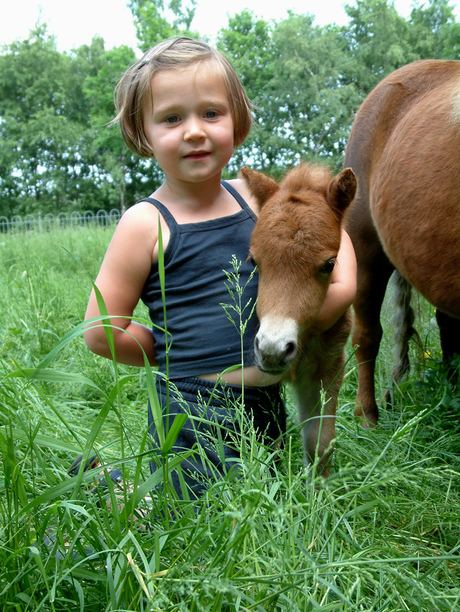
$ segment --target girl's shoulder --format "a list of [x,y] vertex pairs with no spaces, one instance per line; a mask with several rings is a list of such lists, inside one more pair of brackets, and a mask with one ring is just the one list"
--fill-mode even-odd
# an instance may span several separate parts
[[145,200],[141,200],[131,206],[124,212],[123,217],[127,216],[126,217],[132,221],[149,219],[154,217],[158,218],[158,210],[152,203]]
[[254,212],[257,216],[259,213],[259,207],[255,199],[250,192],[246,183],[244,179],[239,178],[233,179],[227,181],[243,198]]
[[150,252],[158,239],[158,211],[150,202],[140,201],[127,209],[123,214],[118,224],[114,234],[113,241],[120,246],[124,246],[129,249],[132,245],[145,246]]
[[159,213],[158,209],[149,202],[142,200],[128,208],[123,214],[118,225],[127,231],[132,231],[144,233],[148,232],[150,234],[152,231],[157,232],[158,226],[158,217]]
[[171,228],[161,212],[152,203],[142,200],[129,208],[123,215],[115,232],[114,237],[118,244],[124,249],[128,256],[130,249],[135,249],[140,253],[144,252],[150,259],[152,264],[158,259],[159,224],[161,228],[163,248],[166,249],[171,235]]

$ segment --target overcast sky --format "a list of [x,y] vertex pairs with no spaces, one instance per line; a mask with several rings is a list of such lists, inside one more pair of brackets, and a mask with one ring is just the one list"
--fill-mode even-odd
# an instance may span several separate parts
[[[72,3],[61,0],[13,0],[8,3],[8,8],[2,11],[2,17],[0,21],[0,44],[7,44],[18,38],[25,39],[38,20],[47,23],[49,32],[57,36],[57,48],[61,51],[89,43],[94,35],[99,34],[104,38],[107,48],[124,44],[136,48],[135,32],[130,11],[127,7],[127,0],[82,0]],[[355,0],[286,0],[282,1],[264,0],[231,0],[227,2],[220,0],[198,0],[196,12],[192,27],[201,34],[214,38],[219,29],[228,25],[228,14],[232,16],[246,8],[252,10],[256,16],[269,20],[273,18],[277,21],[287,16],[287,10],[292,9],[296,14],[311,13],[316,16],[315,24],[322,25],[334,23],[342,25],[347,24],[347,17],[343,8],[344,4],[355,5]],[[395,0],[395,5],[399,13],[405,17],[409,15],[413,0]],[[453,0],[450,4],[457,7],[456,13],[459,14],[457,1]]]

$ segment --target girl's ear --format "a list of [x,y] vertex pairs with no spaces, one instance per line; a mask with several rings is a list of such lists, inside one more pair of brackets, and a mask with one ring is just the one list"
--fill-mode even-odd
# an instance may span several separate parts
[[328,188],[328,200],[333,207],[334,207],[341,215],[353,200],[356,194],[357,188],[357,180],[356,176],[351,168],[346,168],[333,178]]
[[263,174],[253,170],[246,166],[243,166],[240,170],[239,174],[245,181],[251,193],[254,197],[259,205],[261,209],[266,201],[279,190],[279,185],[274,180]]

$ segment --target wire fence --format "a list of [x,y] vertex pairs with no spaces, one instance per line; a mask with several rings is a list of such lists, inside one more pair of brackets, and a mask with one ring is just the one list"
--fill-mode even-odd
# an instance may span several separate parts
[[39,212],[37,215],[29,214],[24,217],[16,215],[9,219],[4,216],[0,216],[0,233],[21,233],[29,231],[36,231],[45,232],[60,228],[79,227],[108,227],[117,224],[121,216],[120,210],[113,209],[109,212],[102,210],[96,212],[88,211],[83,213],[77,212],[68,213],[62,212],[56,215],[49,213],[42,216]]

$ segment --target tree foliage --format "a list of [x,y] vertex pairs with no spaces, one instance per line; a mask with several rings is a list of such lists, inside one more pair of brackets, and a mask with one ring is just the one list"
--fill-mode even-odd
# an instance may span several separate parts
[[456,59],[460,57],[460,23],[456,22],[453,9],[449,4],[448,0],[432,0],[428,6],[414,8],[411,13],[411,26],[408,36],[410,45],[414,52],[422,59],[436,58],[441,59]]
[[188,4],[184,6],[183,0],[170,0],[166,6],[163,0],[130,0],[129,7],[132,13],[137,34],[140,43],[140,47],[143,51],[147,51],[150,47],[159,42],[179,35],[193,37],[199,36],[190,30],[195,13],[197,0],[189,0]]
[[47,207],[62,208],[68,196],[68,186],[71,181],[80,183],[77,193],[81,194],[81,183],[87,173],[85,146],[80,126],[89,119],[89,109],[72,74],[70,58],[56,51],[54,38],[47,36],[45,27],[41,26],[34,31],[28,40],[12,43],[7,54],[0,55],[0,89],[1,111],[0,134],[3,145],[0,149],[0,194],[3,203],[13,202],[15,212],[22,212],[28,209]]
[[[247,164],[277,176],[302,159],[327,161],[334,169],[340,167],[354,114],[365,96],[386,74],[407,63],[422,58],[460,59],[460,27],[448,0],[432,0],[414,5],[408,18],[401,17],[391,0],[357,0],[345,8],[350,22],[345,26],[316,26],[313,15],[288,13],[287,19],[268,22],[245,10],[229,19],[228,25],[218,33],[216,44],[234,65],[254,105],[254,127],[248,139],[236,152],[227,170],[228,175],[234,175],[242,164]],[[153,160],[139,159],[126,148],[116,126],[111,124],[115,112],[113,100],[114,87],[125,68],[134,61],[139,52],[124,46],[106,50],[101,37],[70,52],[60,53],[45,25],[37,25],[26,40],[19,40],[3,48],[0,54],[0,179],[1,215],[72,210],[124,208],[154,190],[162,180],[161,171]],[[192,29],[197,0],[129,0],[141,51],[160,41],[176,35],[200,36]]]

